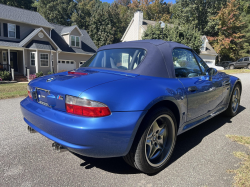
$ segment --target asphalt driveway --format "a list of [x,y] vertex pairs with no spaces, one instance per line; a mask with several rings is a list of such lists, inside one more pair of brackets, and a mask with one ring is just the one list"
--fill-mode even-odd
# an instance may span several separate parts
[[240,160],[231,154],[235,151],[249,151],[246,147],[230,141],[225,135],[230,134],[250,136],[250,73],[236,75],[242,79],[243,89],[240,110],[239,114],[231,119],[220,115],[189,131],[179,136],[174,153],[168,167],[157,175],[149,176],[141,173],[127,165],[122,158],[99,159],[83,157],[69,152],[57,153],[53,152],[51,147],[52,141],[37,133],[31,134],[27,133],[27,126],[22,117],[19,104],[23,98],[0,100],[0,186],[23,186],[123,186],[215,186],[231,186],[233,179],[233,175],[226,172],[230,169],[235,169],[239,167]]

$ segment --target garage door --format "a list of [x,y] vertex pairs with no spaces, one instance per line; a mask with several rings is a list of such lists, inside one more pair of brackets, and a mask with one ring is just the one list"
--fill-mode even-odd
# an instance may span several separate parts
[[68,60],[59,60],[58,63],[58,71],[66,70],[66,71],[75,69],[76,67],[76,63],[74,61]]

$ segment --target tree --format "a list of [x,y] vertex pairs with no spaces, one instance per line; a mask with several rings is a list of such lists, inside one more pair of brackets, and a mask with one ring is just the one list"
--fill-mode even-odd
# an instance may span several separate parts
[[115,27],[115,22],[113,18],[113,16],[110,9],[112,9],[111,8],[110,4],[106,3],[98,3],[100,4],[96,4],[92,11],[91,20],[90,18],[89,34],[95,44],[98,48],[104,45],[111,44],[114,42],[116,30]]
[[244,38],[243,36],[242,41],[240,44],[240,48],[239,55],[242,57],[246,56],[250,56],[250,2],[247,0],[242,0],[240,1],[239,12],[241,12],[241,18],[244,23],[242,31],[242,34],[244,34]]
[[150,12],[149,5],[155,0],[132,0],[132,2],[133,3],[129,4],[129,6],[134,12],[138,10],[144,11],[143,12],[144,19],[152,20],[154,19],[154,15]]
[[201,33],[206,35],[213,36],[215,32],[215,36],[216,34],[216,29],[217,23],[210,19],[211,16],[216,16],[223,6],[224,5],[226,5],[227,0],[177,0],[175,5],[173,5],[171,9],[172,15],[173,20],[171,21],[176,22],[180,25],[187,24],[191,24],[195,26]]
[[163,28],[162,30],[160,23],[158,23],[154,26],[149,26],[147,30],[144,33],[143,39],[160,39],[168,41],[172,41],[180,43],[188,46],[198,53],[199,55],[201,46],[202,45],[201,36],[200,32],[191,25],[183,25],[182,27],[175,25],[171,25],[165,24],[164,30]]
[[39,0],[33,4],[36,6],[39,13],[49,22],[68,26],[72,24],[71,17],[75,8],[76,4],[73,0]]
[[1,5],[2,4],[6,4],[7,5],[16,7],[25,9],[32,10],[33,8],[32,9],[33,0],[0,0]]
[[168,23],[170,19],[171,13],[171,8],[172,4],[171,3],[167,3],[163,1],[165,0],[154,0],[149,6],[149,12],[151,12],[153,19],[150,20],[161,21],[165,22],[163,23]]
[[91,15],[92,9],[93,9],[96,3],[101,3],[100,1],[92,0],[79,0],[74,2],[76,2],[76,4],[75,9],[71,17],[71,21],[74,22],[72,23],[78,25],[78,27],[83,29],[88,30],[90,25],[89,26]]
[[219,22],[219,24],[217,28],[219,33],[218,36],[214,37],[207,37],[208,39],[211,43],[215,50],[219,55],[219,61],[221,60],[221,56],[226,56],[234,60],[238,58],[239,56],[239,45],[242,40],[243,35],[241,32],[244,24],[241,19],[238,9],[238,4],[235,0],[231,0],[227,5],[226,7],[221,9],[216,17],[211,18]]

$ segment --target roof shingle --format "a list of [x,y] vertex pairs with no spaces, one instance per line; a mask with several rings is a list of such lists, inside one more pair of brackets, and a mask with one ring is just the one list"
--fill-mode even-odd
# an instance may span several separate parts
[[53,28],[49,22],[37,12],[15,7],[2,4],[0,4],[0,17],[1,19],[12,20],[12,21],[26,23],[34,25],[46,27]]

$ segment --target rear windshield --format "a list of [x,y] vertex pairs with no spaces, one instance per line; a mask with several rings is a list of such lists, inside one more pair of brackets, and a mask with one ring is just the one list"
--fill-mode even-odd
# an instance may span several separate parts
[[135,69],[141,62],[144,58],[146,54],[146,50],[142,49],[127,48],[123,48],[121,49],[115,49],[103,50],[98,52],[82,65],[81,67],[93,67],[110,68],[114,69],[131,70]]

